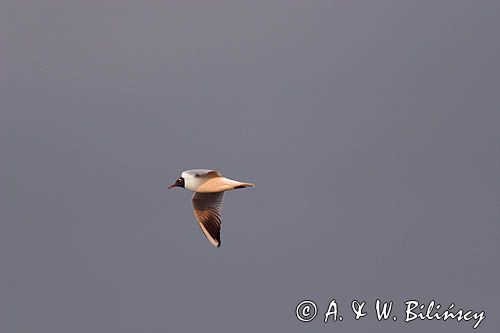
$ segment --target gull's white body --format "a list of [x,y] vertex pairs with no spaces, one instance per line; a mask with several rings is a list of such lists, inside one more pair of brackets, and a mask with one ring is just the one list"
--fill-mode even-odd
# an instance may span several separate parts
[[183,177],[185,181],[185,188],[194,192],[205,193],[210,193],[226,191],[246,187],[253,187],[253,184],[240,182],[223,177],[220,171],[204,169],[197,169],[193,170],[189,170],[182,172],[181,177]]

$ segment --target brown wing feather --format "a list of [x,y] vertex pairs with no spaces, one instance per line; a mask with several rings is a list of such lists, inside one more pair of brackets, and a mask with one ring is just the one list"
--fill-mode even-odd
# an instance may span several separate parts
[[192,201],[195,215],[202,231],[213,246],[219,247],[221,243],[220,238],[220,232],[222,219],[221,218],[221,211],[224,192],[202,193],[196,192],[193,196]]

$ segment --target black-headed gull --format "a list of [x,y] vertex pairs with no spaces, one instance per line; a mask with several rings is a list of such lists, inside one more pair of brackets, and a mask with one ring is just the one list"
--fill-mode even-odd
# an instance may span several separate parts
[[219,170],[197,169],[183,171],[180,177],[171,185],[167,188],[181,187],[195,192],[192,198],[194,213],[201,229],[207,238],[213,246],[219,247],[221,243],[220,237],[221,221],[221,211],[224,192],[231,190],[255,186],[254,184],[232,180],[224,177]]

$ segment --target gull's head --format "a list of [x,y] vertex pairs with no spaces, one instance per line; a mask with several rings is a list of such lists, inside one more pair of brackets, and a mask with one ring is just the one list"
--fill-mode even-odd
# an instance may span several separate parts
[[174,188],[175,187],[179,187],[184,188],[185,186],[185,182],[183,177],[179,177],[175,182],[176,183],[174,183],[169,186],[168,185],[168,189]]

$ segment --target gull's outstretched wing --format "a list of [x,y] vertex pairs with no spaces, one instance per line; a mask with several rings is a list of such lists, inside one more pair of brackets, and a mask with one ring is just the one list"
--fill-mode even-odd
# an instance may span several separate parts
[[200,193],[196,191],[192,198],[194,213],[203,232],[212,245],[219,247],[221,243],[220,238],[220,232],[222,219],[221,218],[221,211],[224,192]]

